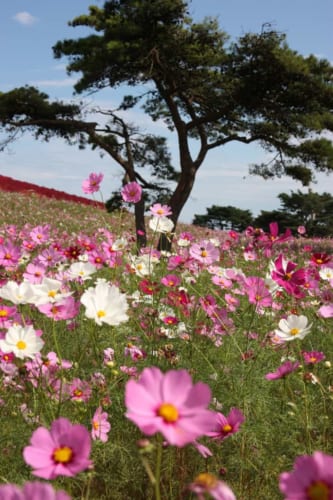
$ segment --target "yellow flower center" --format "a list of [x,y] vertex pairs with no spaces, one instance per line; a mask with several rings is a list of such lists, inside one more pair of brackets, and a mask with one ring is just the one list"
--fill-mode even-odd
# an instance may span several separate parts
[[97,312],[97,317],[100,318],[106,316],[106,314],[104,310],[100,310],[98,311]]
[[228,433],[232,431],[232,426],[230,424],[226,424],[223,426],[222,427],[223,432]]
[[169,403],[162,403],[157,412],[158,416],[162,417],[166,423],[172,423],[177,421],[179,417],[179,413],[176,407],[173,405]]
[[27,345],[23,340],[20,340],[16,343],[16,347],[21,350],[22,350],[26,349]]
[[4,257],[6,260],[10,260],[12,257],[10,253],[6,253],[4,256]]
[[98,430],[100,426],[99,423],[100,422],[94,421],[93,421],[92,425],[94,430]]
[[203,257],[207,257],[207,251],[206,250],[202,250],[201,252],[201,256]]
[[8,312],[5,310],[0,310],[0,317],[6,317],[8,316]]
[[329,500],[330,496],[330,489],[324,482],[320,481],[317,481],[313,483],[307,488],[307,498],[310,500]]
[[56,448],[53,453],[52,457],[55,462],[58,463],[68,463],[72,460],[73,456],[73,452],[72,449],[66,446],[61,446],[63,447]]
[[164,210],[162,209],[158,209],[156,212],[157,214],[162,215],[164,214]]
[[56,296],[57,292],[56,290],[51,290],[48,292],[48,296],[54,298]]
[[294,336],[298,334],[300,330],[297,328],[292,328],[289,333]]
[[201,473],[195,478],[194,483],[201,486],[202,486],[207,489],[212,489],[216,487],[218,483],[218,481],[216,477],[212,474],[208,473]]

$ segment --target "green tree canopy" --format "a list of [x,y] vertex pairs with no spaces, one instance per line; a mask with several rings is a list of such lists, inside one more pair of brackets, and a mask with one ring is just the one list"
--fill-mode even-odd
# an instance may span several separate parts
[[193,224],[210,228],[211,229],[216,229],[223,230],[232,229],[238,231],[242,231],[252,224],[253,216],[249,210],[243,210],[233,206],[218,206],[214,205],[206,210],[207,213],[203,215],[194,215]]
[[[176,188],[168,202],[173,212],[172,219],[176,223],[193,187],[198,170],[211,150],[234,141],[246,144],[257,142],[273,156],[269,163],[251,166],[251,172],[269,178],[286,174],[300,180],[306,185],[313,180],[315,171],[331,172],[333,168],[333,145],[321,132],[333,130],[333,110],[332,67],[328,61],[311,56],[305,57],[290,49],[283,34],[264,29],[259,34],[248,33],[231,43],[226,33],[220,29],[217,20],[208,18],[196,23],[189,17],[188,2],[184,0],[109,0],[102,7],[91,6],[88,13],[77,17],[69,23],[74,27],[87,27],[91,32],[84,37],[60,41],[53,46],[55,58],[66,57],[68,61],[67,72],[80,74],[75,89],[78,94],[96,92],[104,88],[127,88],[129,93],[121,102],[119,108],[125,110],[139,104],[153,120],[163,120],[177,138],[180,172]],[[71,108],[67,117],[63,106],[58,116],[54,107],[61,104],[44,101],[41,115],[26,102],[25,107],[19,104],[19,115],[15,110],[16,104],[0,113],[3,126],[14,127],[46,128],[49,135],[62,130],[73,138],[73,126],[79,136],[88,134],[89,142],[106,151],[125,168],[128,164],[128,149],[125,157],[119,154],[118,132],[111,128],[98,135],[98,125],[87,127],[79,120],[74,120]],[[53,116],[52,124],[49,120],[50,111]],[[0,100],[7,99],[3,93]]]
[[284,193],[278,194],[281,204],[281,208],[272,212],[268,211],[262,211],[260,215],[254,220],[254,225],[267,229],[270,222],[274,221],[278,222],[281,230],[289,228],[296,234],[298,226],[305,226],[307,235],[313,237],[333,237],[333,196],[326,192],[319,194],[311,190],[307,193],[303,193],[299,190],[290,194]]

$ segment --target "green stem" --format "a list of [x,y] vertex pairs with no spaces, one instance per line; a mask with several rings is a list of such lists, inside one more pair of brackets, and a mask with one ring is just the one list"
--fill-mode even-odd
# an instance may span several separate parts
[[155,500],[161,500],[160,481],[161,472],[162,454],[162,441],[163,440],[159,439],[157,450],[156,464],[155,473]]

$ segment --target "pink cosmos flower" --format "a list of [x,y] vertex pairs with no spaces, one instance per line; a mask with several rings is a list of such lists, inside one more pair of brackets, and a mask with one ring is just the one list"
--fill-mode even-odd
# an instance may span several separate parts
[[67,476],[72,477],[91,466],[92,462],[89,458],[91,447],[91,439],[88,431],[83,425],[77,424],[73,424],[65,418],[60,417],[52,423],[50,432],[46,427],[38,427],[33,433],[30,441],[30,445],[25,447],[23,451],[23,456],[26,463],[35,469],[31,472],[36,476],[46,479],[53,479],[59,476]]
[[92,194],[99,191],[100,187],[100,185],[104,177],[105,176],[101,173],[97,174],[95,173],[91,173],[88,178],[88,179],[84,180],[82,184],[82,189],[85,194]]
[[189,250],[190,255],[195,259],[204,264],[209,265],[218,260],[220,255],[217,247],[209,241],[203,240],[198,243],[192,244]]
[[297,230],[298,234],[303,235],[306,233],[306,229],[305,226],[301,226],[303,225],[299,226],[298,226]]
[[152,214],[156,217],[166,217],[173,214],[172,213],[171,207],[170,207],[167,205],[162,205],[158,203],[153,204],[149,209],[151,213]]
[[287,360],[274,372],[267,373],[264,377],[268,380],[274,380],[282,378],[293,372],[298,368],[300,364],[298,361],[294,362]]
[[15,246],[12,242],[9,242],[5,244],[0,244],[0,265],[4,267],[7,270],[11,270],[15,269],[18,265],[21,255],[21,251],[19,247]]
[[315,364],[325,359],[325,356],[323,352],[313,351],[308,351],[310,352],[304,351],[302,353],[305,364]]
[[70,500],[71,497],[65,492],[61,490],[57,491],[53,489],[52,485],[35,481],[37,482],[28,482],[24,484],[22,489],[14,484],[8,484],[0,485],[0,498],[3,500]]
[[223,482],[218,480],[213,474],[206,472],[199,474],[189,486],[188,489],[197,495],[198,500],[203,500],[207,497],[204,495],[209,494],[214,500],[236,500],[236,497],[230,488],[227,484]]
[[108,441],[108,435],[107,435],[111,428],[111,424],[108,421],[108,416],[107,412],[103,412],[102,407],[98,407],[95,412],[92,421],[92,428],[91,435],[93,440],[99,440],[104,443]]
[[122,198],[125,202],[132,203],[136,203],[140,201],[141,200],[142,192],[142,188],[138,183],[134,181],[127,184],[122,188],[121,192]]
[[206,434],[213,427],[215,420],[215,414],[207,409],[211,396],[210,388],[206,384],[199,382],[193,385],[189,373],[185,370],[171,370],[164,375],[156,366],[144,369],[138,381],[131,380],[126,383],[125,400],[127,411],[126,416],[136,424],[145,434],[150,435],[161,432],[169,444],[182,447],[189,443],[193,443],[197,438]]
[[325,318],[329,318],[333,317],[333,303],[331,304],[324,305],[320,307],[318,312],[321,317]]
[[237,408],[231,408],[230,413],[226,416],[221,413],[215,413],[215,424],[207,435],[212,438],[217,440],[223,440],[238,431],[240,426],[245,420],[243,413]]
[[290,472],[284,472],[280,475],[279,486],[281,492],[285,495],[283,500],[332,500],[333,496],[333,456],[324,454],[320,451],[315,451],[312,456],[304,455],[297,458],[294,464],[294,469]]
[[176,287],[181,284],[181,280],[178,275],[172,274],[168,274],[161,279],[161,283],[167,287]]
[[80,303],[75,301],[75,300],[71,295],[60,300],[55,303],[49,303],[38,305],[37,309],[48,317],[56,321],[72,319],[78,315],[80,307]]
[[44,226],[37,226],[30,231],[29,235],[32,241],[39,244],[44,243],[49,240],[50,236],[50,225],[48,224]]

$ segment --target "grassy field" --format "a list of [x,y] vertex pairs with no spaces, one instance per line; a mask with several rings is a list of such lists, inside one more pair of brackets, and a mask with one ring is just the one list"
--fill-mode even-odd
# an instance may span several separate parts
[[[333,455],[333,240],[310,240],[296,235],[289,237],[249,229],[246,233],[214,232],[192,226],[179,225],[174,236],[172,254],[162,255],[155,250],[158,235],[150,231],[148,247],[137,253],[132,215],[126,211],[112,215],[99,208],[39,196],[0,192],[0,395],[1,429],[0,482],[20,484],[40,479],[23,453],[37,428],[43,427],[49,430],[53,422],[62,417],[85,428],[91,440],[90,466],[68,476],[61,474],[46,479],[54,488],[63,490],[74,499],[172,499],[195,498],[204,491],[215,498],[230,498],[216,493],[217,486],[225,482],[239,500],[273,500],[286,498],[279,489],[280,473],[291,470],[297,457],[320,451],[327,455]],[[145,401],[140,383],[143,369],[157,367],[165,377],[171,370],[185,370],[194,383],[203,382],[210,390],[207,418],[216,419],[215,436],[205,430],[183,444],[168,434],[182,419],[179,400],[181,390],[187,390],[179,371],[179,387],[174,383],[168,400],[156,409],[156,420],[162,421],[159,433],[135,422],[128,414],[142,411]],[[16,354],[8,350],[8,332],[14,329],[30,329],[44,344],[37,350],[38,340],[30,341],[35,354],[25,356],[19,344]],[[102,433],[92,436],[103,420],[96,421],[96,409],[104,413],[111,427],[101,440]],[[325,500],[333,497],[315,493],[309,490],[309,500]],[[65,467],[78,456],[62,456],[58,461]],[[233,407],[241,417],[238,424],[228,417]],[[31,289],[14,291],[14,284],[30,283]]]

